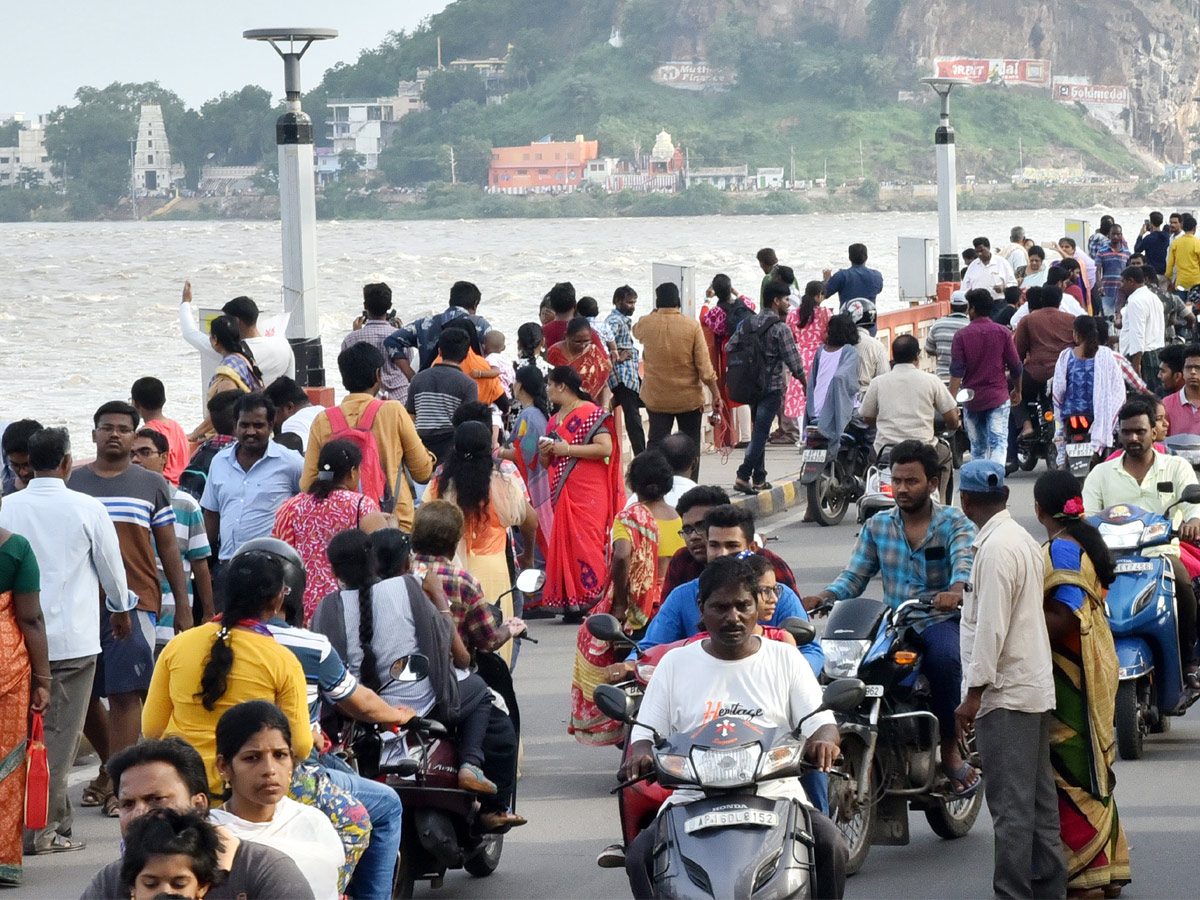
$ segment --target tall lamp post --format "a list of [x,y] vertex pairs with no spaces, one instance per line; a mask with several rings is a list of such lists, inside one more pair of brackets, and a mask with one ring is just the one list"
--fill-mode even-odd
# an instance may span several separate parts
[[957,282],[959,278],[957,223],[957,186],[955,148],[955,133],[949,121],[949,100],[951,89],[956,85],[971,84],[967,79],[928,77],[920,80],[936,92],[940,100],[940,119],[935,135],[939,224],[939,249],[938,282]]
[[280,206],[283,258],[283,289],[285,310],[289,315],[287,336],[296,357],[297,380],[302,386],[319,387],[326,385],[319,327],[315,235],[315,194],[312,119],[301,110],[300,60],[312,43],[337,37],[337,30],[325,28],[269,28],[243,31],[244,39],[268,42],[283,60],[287,111],[276,122],[276,138],[278,150]]

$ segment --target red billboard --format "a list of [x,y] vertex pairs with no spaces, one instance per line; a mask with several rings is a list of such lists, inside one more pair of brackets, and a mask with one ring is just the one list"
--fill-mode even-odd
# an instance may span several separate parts
[[1102,104],[1123,107],[1129,107],[1129,91],[1127,86],[1114,86],[1083,84],[1072,84],[1059,82],[1054,85],[1054,99],[1064,102],[1077,102],[1087,104]]
[[939,57],[935,60],[937,77],[965,79],[977,84],[990,83],[1022,84],[1049,88],[1051,81],[1051,64],[1049,60],[1031,59],[980,59]]

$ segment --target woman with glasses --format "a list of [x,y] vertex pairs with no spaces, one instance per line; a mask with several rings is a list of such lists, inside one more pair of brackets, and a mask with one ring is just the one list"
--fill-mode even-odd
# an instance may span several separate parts
[[[620,620],[629,634],[640,637],[658,609],[661,598],[661,588],[670,559],[684,546],[681,517],[663,498],[673,483],[673,472],[665,457],[657,450],[649,450],[632,459],[628,472],[628,483],[638,500],[616,515],[611,532],[610,588],[592,612],[610,613]],[[586,628],[579,628],[571,693],[571,714],[568,730],[581,743],[598,746],[616,744],[624,735],[624,726],[602,714],[591,700],[596,685],[608,682],[606,668],[617,661],[613,644],[595,639]]]

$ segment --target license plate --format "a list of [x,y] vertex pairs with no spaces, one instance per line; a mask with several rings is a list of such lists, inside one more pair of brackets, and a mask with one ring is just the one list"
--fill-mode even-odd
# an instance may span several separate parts
[[811,462],[818,463],[825,463],[828,451],[823,449],[805,449],[802,456],[803,462],[807,463]]
[[690,818],[685,821],[685,832],[690,834],[713,827],[746,826],[774,827],[778,824],[779,818],[776,812],[752,809],[739,809],[735,810],[709,812],[695,817]]
[[1066,452],[1068,456],[1073,457],[1092,456],[1093,450],[1091,443],[1079,443],[1067,445]]
[[883,696],[884,692],[884,686],[877,684],[868,684],[866,687],[865,696],[868,698],[879,698]]
[[1151,571],[1154,567],[1154,563],[1146,561],[1122,561],[1116,563],[1114,569],[1116,574],[1138,573]]

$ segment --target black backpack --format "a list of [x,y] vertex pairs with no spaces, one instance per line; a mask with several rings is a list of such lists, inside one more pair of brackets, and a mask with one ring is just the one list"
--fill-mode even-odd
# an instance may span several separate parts
[[190,495],[198,501],[202,498],[207,483],[209,469],[214,456],[223,448],[205,444],[196,450],[180,477],[179,488]]
[[767,333],[781,321],[776,315],[768,315],[766,321],[758,329],[751,330],[746,320],[730,339],[726,347],[727,367],[725,375],[726,391],[731,401],[740,404],[752,404],[757,402],[766,394],[769,381],[765,340]]

